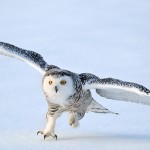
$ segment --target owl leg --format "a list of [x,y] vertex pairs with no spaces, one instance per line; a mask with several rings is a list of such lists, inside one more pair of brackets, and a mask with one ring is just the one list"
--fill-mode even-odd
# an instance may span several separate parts
[[71,127],[75,128],[79,126],[78,114],[75,112],[70,112],[69,114],[68,121]]
[[57,141],[57,136],[54,131],[56,122],[56,120],[58,117],[59,115],[57,107],[55,113],[53,108],[53,111],[51,108],[49,111],[46,116],[47,118],[47,122],[46,126],[44,130],[40,131],[37,132],[37,135],[40,133],[44,135],[44,141],[45,139],[45,138],[50,137],[50,136],[56,139]]

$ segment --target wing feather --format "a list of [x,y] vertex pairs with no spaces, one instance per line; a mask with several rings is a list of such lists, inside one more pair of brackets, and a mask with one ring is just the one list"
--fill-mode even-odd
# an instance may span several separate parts
[[48,65],[45,61],[41,55],[33,51],[27,50],[22,49],[10,44],[6,43],[0,42],[0,54],[11,57],[14,57],[19,59],[25,62],[31,66],[36,69],[43,74],[44,74],[46,69],[47,69]]
[[96,89],[96,92],[101,96],[110,99],[124,101],[139,103],[144,103],[142,104],[150,105],[150,90],[143,86],[139,84],[130,82],[126,82],[121,80],[110,78],[101,79],[94,75],[93,74],[83,73],[84,74],[80,74],[80,78],[82,82],[84,90],[85,89]]

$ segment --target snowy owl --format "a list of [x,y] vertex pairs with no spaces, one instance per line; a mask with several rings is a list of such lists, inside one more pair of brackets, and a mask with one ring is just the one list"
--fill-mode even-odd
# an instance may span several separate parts
[[13,45],[6,43],[0,42],[0,54],[8,56],[17,58],[27,63],[39,71],[43,76],[42,84],[43,92],[48,104],[48,111],[46,114],[47,119],[47,123],[45,129],[37,132],[37,134],[43,134],[44,139],[50,136],[56,139],[58,138],[54,131],[57,118],[64,112],[67,111],[69,114],[68,121],[71,127],[76,127],[79,125],[79,121],[84,117],[85,113],[89,111],[99,113],[110,113],[117,114],[107,109],[101,105],[93,99],[91,93],[90,89],[95,89],[98,94],[103,97],[110,99],[117,100],[126,101],[145,104],[150,106],[150,90],[143,86],[135,83],[130,82],[126,82],[116,79],[110,78],[106,78],[102,79],[92,74],[88,73],[83,73],[79,74],[71,72],[72,71],[65,70],[53,65],[48,65],[40,54],[29,50],[25,50],[17,47]]

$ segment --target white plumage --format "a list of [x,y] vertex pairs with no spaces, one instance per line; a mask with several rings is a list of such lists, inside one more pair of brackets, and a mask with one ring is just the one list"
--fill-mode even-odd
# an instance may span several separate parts
[[67,70],[60,69],[59,67],[53,65],[49,65],[46,63],[41,55],[35,52],[29,50],[25,50],[9,44],[7,43],[0,42],[0,54],[8,56],[17,58],[27,63],[31,66],[39,71],[43,76],[42,84],[44,95],[47,101],[48,105],[48,111],[46,115],[48,120],[45,129],[37,132],[44,135],[44,139],[50,136],[57,139],[57,136],[54,131],[55,127],[56,119],[65,111],[69,112],[68,123],[73,127],[77,127],[80,119],[84,117],[85,113],[89,111],[99,113],[110,113],[117,114],[107,109],[98,103],[93,99],[91,94],[90,89],[95,89],[98,94],[103,97],[110,99],[117,100],[126,101],[145,104],[150,106],[150,90],[143,86],[135,83],[129,82],[125,82],[117,79],[109,78],[102,79],[92,74],[86,73],[78,74],[71,72]]

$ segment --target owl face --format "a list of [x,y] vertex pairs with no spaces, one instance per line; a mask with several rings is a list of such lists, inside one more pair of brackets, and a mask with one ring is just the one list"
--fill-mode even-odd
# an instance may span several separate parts
[[72,95],[74,94],[73,82],[71,78],[72,77],[66,76],[57,77],[53,76],[49,75],[50,76],[46,76],[43,81],[43,85],[44,91],[47,95],[50,102],[52,103],[61,105],[61,106],[65,104],[67,99]]

